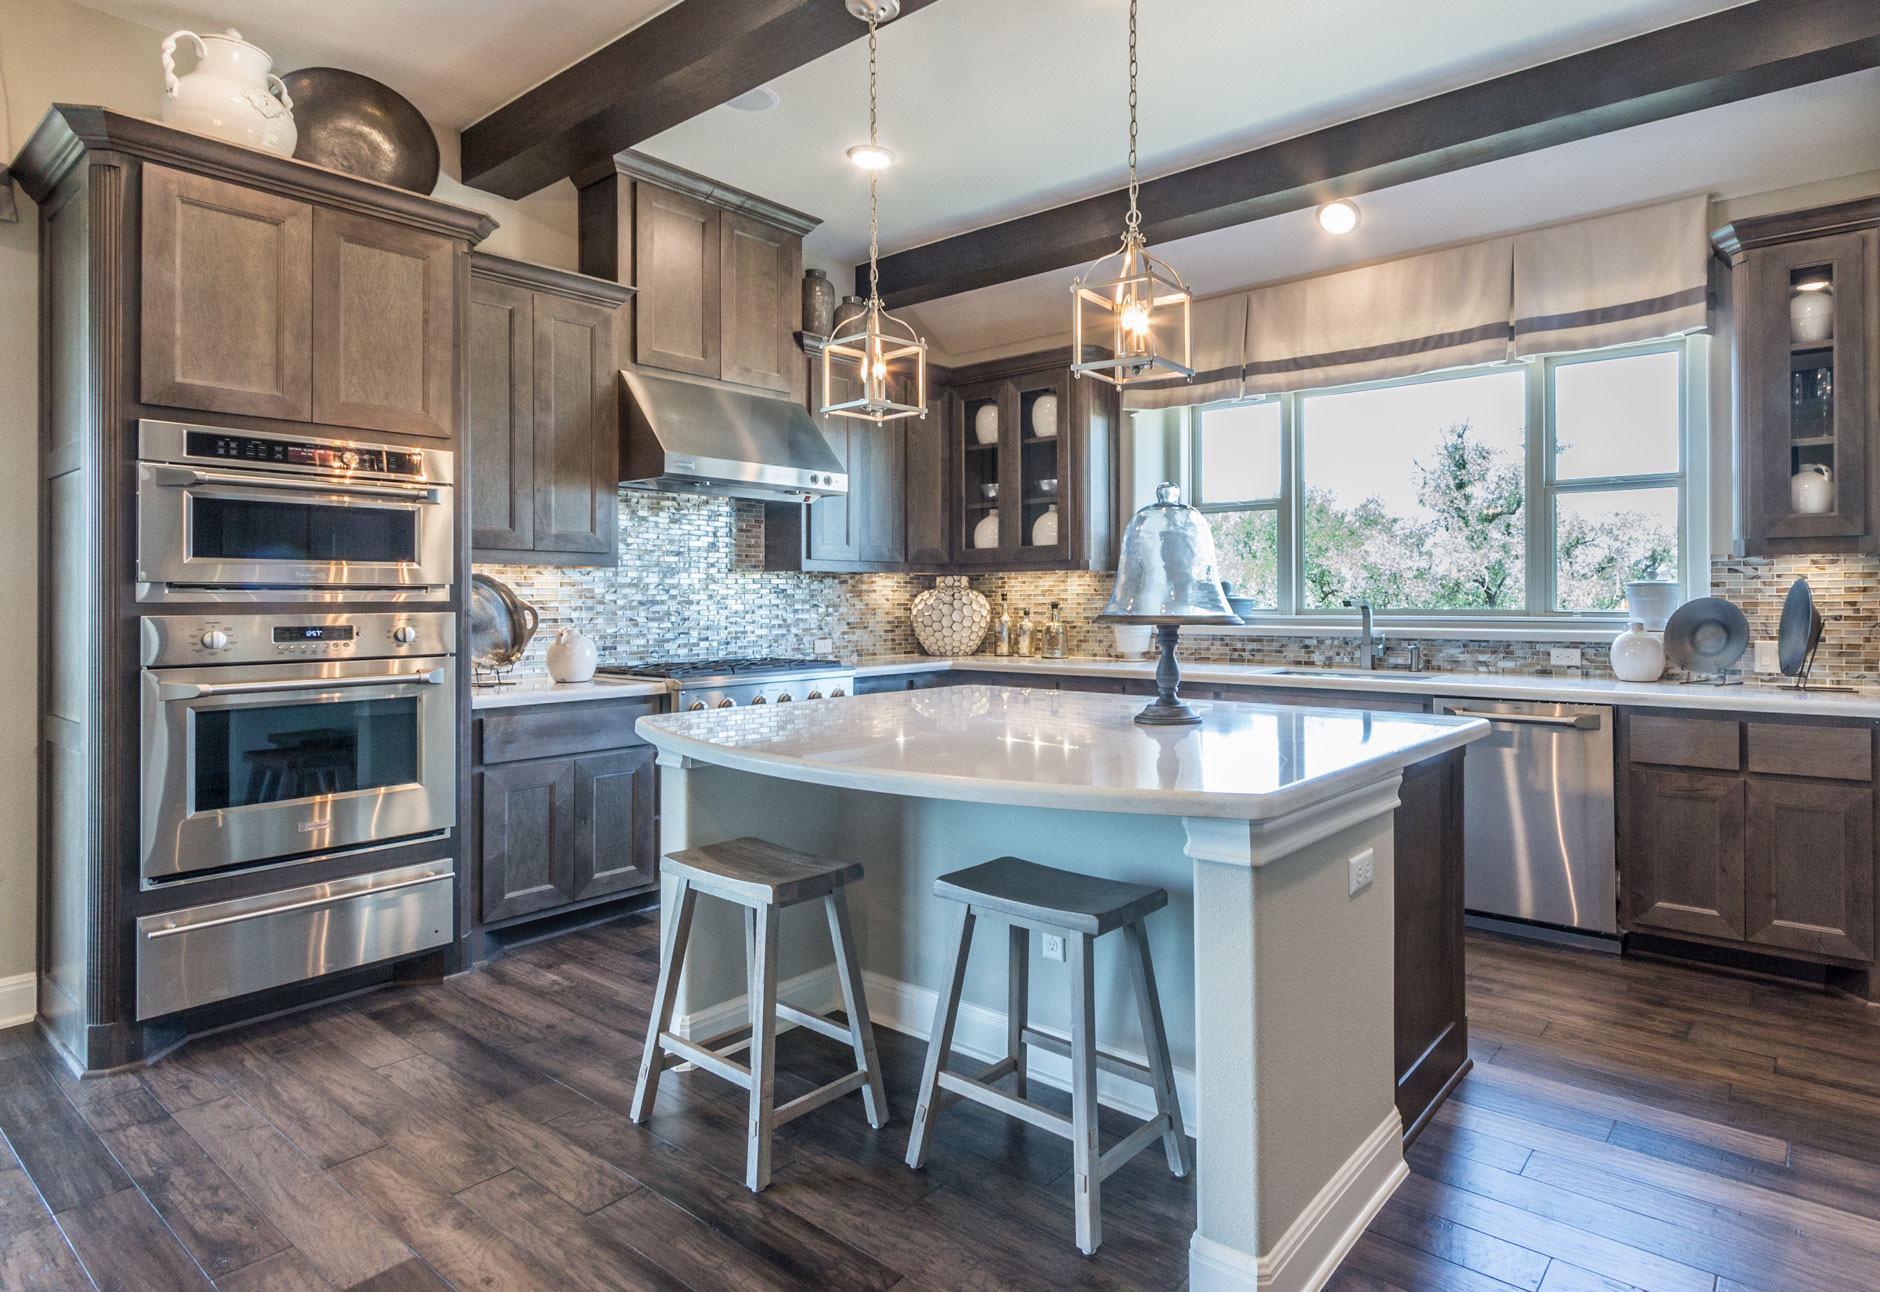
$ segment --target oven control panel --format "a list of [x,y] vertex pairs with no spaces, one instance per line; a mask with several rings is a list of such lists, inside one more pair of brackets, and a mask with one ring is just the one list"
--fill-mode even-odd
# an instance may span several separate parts
[[451,613],[423,612],[282,614],[278,615],[145,616],[140,623],[141,661],[144,667],[199,666],[205,664],[249,664],[316,659],[383,658],[450,655],[455,653],[455,621]]
[[200,430],[186,434],[185,456],[234,462],[303,467],[338,473],[356,471],[423,478],[423,461],[418,453],[383,447],[285,439]]

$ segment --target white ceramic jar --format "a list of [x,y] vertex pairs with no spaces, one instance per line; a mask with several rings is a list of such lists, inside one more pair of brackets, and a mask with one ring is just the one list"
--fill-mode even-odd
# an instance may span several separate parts
[[1834,503],[1831,471],[1824,465],[1817,462],[1803,465],[1791,478],[1791,507],[1795,514],[1808,515],[1825,514],[1834,510]]
[[1039,547],[1056,547],[1059,540],[1059,514],[1055,504],[1050,504],[1044,513],[1035,520],[1031,533],[1031,545]]
[[1153,643],[1153,628],[1149,625],[1121,624],[1112,626],[1118,653],[1123,659],[1138,659],[1150,653]]
[[974,526],[972,546],[977,549],[986,549],[997,548],[999,544],[999,525],[997,508],[993,508]]
[[596,672],[597,650],[594,641],[574,627],[562,627],[547,649],[547,665],[550,676],[556,683],[580,683],[590,681]]
[[996,403],[989,402],[980,406],[974,416],[974,430],[977,443],[984,445],[996,443],[998,439],[998,408]]
[[1031,427],[1033,435],[1040,438],[1055,438],[1058,432],[1059,399],[1056,394],[1047,393],[1038,397],[1032,404],[1031,413]]
[[[273,75],[271,56],[242,39],[239,32],[231,28],[226,33],[201,36],[184,29],[163,39],[160,48],[166,89],[161,108],[162,121],[178,128],[292,158],[297,140],[291,98],[278,76]],[[193,43],[198,57],[193,70],[178,76],[173,59],[179,42]]]
[[1792,339],[1809,344],[1832,340],[1834,329],[1834,304],[1832,287],[1824,286],[1814,290],[1798,290],[1792,295],[1790,305]]
[[1629,581],[1626,585],[1626,606],[1630,618],[1641,622],[1647,631],[1662,631],[1671,613],[1677,608],[1680,586],[1677,582],[1663,579]]
[[1611,669],[1619,680],[1631,682],[1654,682],[1662,676],[1665,660],[1663,643],[1658,637],[1646,631],[1641,622],[1633,621],[1613,642],[1610,653]]

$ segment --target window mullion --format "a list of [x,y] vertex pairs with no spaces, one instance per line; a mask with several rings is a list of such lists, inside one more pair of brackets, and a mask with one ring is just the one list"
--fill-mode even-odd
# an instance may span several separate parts
[[1526,566],[1526,608],[1529,615],[1550,614],[1557,603],[1553,541],[1555,526],[1549,465],[1553,448],[1553,426],[1548,411],[1547,385],[1550,373],[1546,360],[1534,359],[1526,364],[1525,391],[1527,433],[1524,437],[1526,453],[1525,558]]
[[1290,393],[1282,396],[1280,401],[1281,429],[1281,498],[1278,513],[1278,601],[1280,614],[1295,615],[1299,613],[1302,572],[1301,538],[1302,534],[1301,491],[1299,486],[1302,455],[1299,450],[1299,395]]

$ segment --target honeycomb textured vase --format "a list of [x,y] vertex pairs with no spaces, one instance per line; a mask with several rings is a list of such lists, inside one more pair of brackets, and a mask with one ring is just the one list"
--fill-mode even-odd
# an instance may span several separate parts
[[971,589],[964,576],[939,576],[935,587],[919,593],[912,603],[912,618],[915,635],[924,650],[937,656],[961,656],[975,653],[991,621],[990,607],[985,597]]

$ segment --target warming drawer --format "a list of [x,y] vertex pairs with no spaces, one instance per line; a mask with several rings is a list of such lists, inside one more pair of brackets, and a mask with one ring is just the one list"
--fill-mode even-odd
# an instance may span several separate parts
[[452,937],[454,863],[443,859],[252,897],[208,904],[141,918],[137,922],[137,1016],[140,1020],[441,946]]

